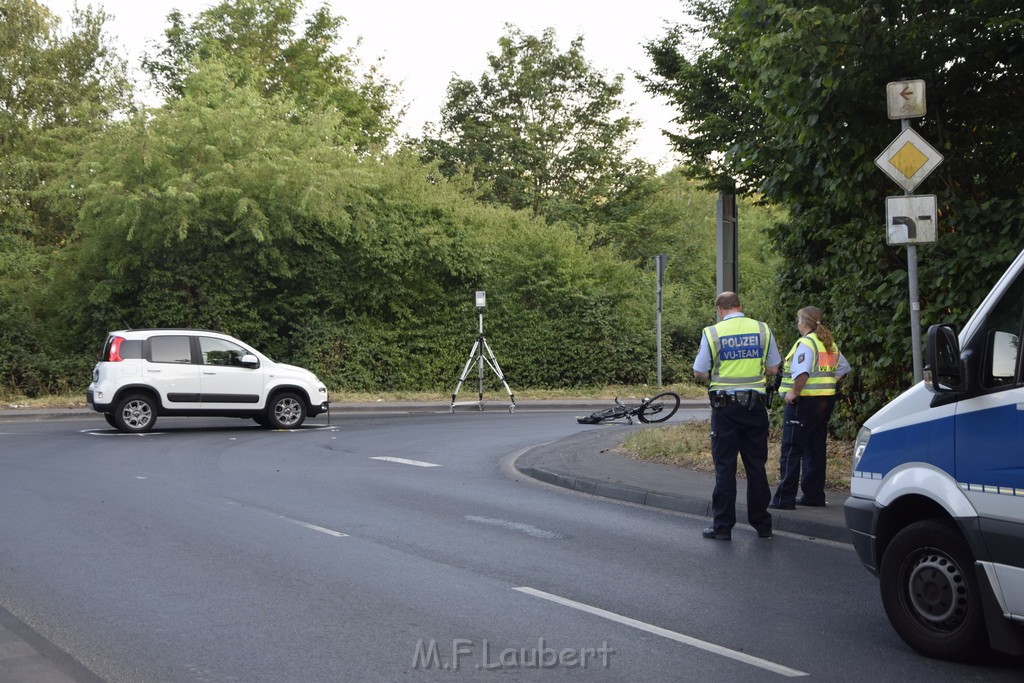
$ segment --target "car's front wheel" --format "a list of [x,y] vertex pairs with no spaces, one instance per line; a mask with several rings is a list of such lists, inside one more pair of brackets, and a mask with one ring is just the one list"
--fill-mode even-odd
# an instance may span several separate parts
[[982,609],[981,593],[974,569],[974,560],[967,542],[955,527],[941,520],[933,519],[915,523],[900,531],[885,550],[879,573],[882,602],[888,617],[898,634],[915,649],[929,657],[954,661],[969,660],[987,649],[988,639]]
[[300,427],[306,418],[306,407],[300,396],[290,392],[284,392],[274,396],[267,407],[267,420],[270,427],[277,429],[291,429]]
[[144,433],[150,431],[154,425],[157,417],[156,405],[153,399],[143,394],[131,394],[119,401],[113,415],[117,428],[123,432],[132,433]]

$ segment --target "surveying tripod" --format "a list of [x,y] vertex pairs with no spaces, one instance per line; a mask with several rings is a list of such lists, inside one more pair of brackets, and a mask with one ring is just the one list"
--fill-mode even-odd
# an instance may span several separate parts
[[[471,349],[467,360],[452,396],[452,401],[449,412],[454,414],[456,405],[477,405],[481,412],[484,408],[483,392],[484,376],[484,365],[487,364],[502,383],[509,395],[510,401],[508,408],[510,413],[514,413],[516,407],[513,393],[508,384],[493,352],[486,340],[483,331],[483,307],[478,305],[479,327],[479,334]],[[457,395],[467,378],[475,361],[478,368],[478,401],[456,402]]]

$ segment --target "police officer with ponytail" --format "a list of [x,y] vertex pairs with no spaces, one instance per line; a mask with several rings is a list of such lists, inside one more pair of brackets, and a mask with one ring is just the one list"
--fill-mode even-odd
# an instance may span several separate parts
[[723,292],[716,299],[716,309],[720,322],[703,330],[700,348],[693,367],[695,377],[701,381],[709,381],[709,396],[711,404],[711,444],[716,473],[716,481],[712,499],[713,525],[702,532],[705,539],[730,540],[735,521],[737,455],[742,457],[747,476],[747,519],[762,539],[772,536],[772,518],[768,510],[771,493],[766,474],[769,423],[766,405],[766,375],[777,375],[781,359],[774,337],[766,324],[744,316],[737,293]]
[[[780,394],[784,395],[785,403],[780,461],[780,480],[769,507],[777,509],[795,509],[796,504],[823,508],[826,504],[824,489],[825,482],[827,426],[835,405],[838,380],[851,371],[850,365],[840,352],[830,331],[822,322],[823,314],[820,309],[810,306],[798,310],[797,327],[801,335],[785,358]],[[796,499],[798,484],[803,494],[800,500]]]

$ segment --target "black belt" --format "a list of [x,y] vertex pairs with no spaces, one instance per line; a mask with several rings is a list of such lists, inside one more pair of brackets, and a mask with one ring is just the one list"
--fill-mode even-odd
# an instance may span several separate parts
[[740,390],[731,392],[723,391],[710,392],[709,395],[712,407],[717,408],[732,403],[747,407],[757,404],[765,405],[766,398],[763,393],[751,390]]

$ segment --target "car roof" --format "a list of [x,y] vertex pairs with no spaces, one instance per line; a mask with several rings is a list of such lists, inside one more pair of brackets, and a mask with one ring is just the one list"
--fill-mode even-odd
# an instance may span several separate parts
[[128,338],[143,336],[185,334],[214,334],[229,337],[231,336],[221,331],[210,330],[179,328],[139,328],[141,329],[122,330],[112,331],[107,334],[121,336]]

